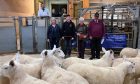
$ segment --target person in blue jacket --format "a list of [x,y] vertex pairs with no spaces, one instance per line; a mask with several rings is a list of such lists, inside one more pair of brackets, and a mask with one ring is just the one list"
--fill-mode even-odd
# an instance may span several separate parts
[[61,37],[61,31],[60,27],[56,22],[56,20],[53,16],[51,19],[51,24],[48,28],[47,34],[48,42],[50,42],[50,46],[52,50],[53,48],[53,46],[56,45],[56,47],[59,47],[59,41]]

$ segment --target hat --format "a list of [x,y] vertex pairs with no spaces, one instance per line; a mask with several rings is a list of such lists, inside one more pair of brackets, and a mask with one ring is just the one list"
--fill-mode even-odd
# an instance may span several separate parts
[[71,15],[67,14],[65,15],[63,16],[65,17],[69,17]]
[[85,18],[81,17],[80,16],[79,21],[84,21],[84,19]]
[[56,18],[54,17],[52,17],[51,20],[56,20]]
[[97,17],[99,17],[99,13],[97,11],[94,16]]

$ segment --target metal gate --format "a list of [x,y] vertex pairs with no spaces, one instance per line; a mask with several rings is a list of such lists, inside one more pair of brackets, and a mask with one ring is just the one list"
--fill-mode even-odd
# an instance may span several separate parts
[[0,17],[0,53],[11,52],[16,52],[17,48],[16,43],[16,34],[15,21],[15,17]]
[[19,20],[19,24],[20,22],[19,26],[21,35],[20,34],[21,43],[20,47],[21,45],[21,51],[24,53],[36,53],[40,52],[44,49],[46,49],[46,42],[47,32],[47,28],[48,22],[49,24],[48,18],[41,19],[36,17],[20,17]]

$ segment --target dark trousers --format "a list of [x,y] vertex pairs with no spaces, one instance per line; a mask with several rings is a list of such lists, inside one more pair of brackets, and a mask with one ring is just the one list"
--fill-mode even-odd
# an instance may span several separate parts
[[85,46],[85,40],[78,40],[78,48],[79,58],[85,59],[84,58]]
[[59,39],[57,38],[51,38],[50,41],[50,47],[52,50],[55,44],[58,49],[59,45]]
[[71,44],[71,39],[64,39],[64,50],[63,50],[65,55],[67,56],[64,58],[68,58],[71,54],[72,45]]
[[95,58],[100,59],[100,55],[101,45],[101,38],[92,38],[91,43],[91,55],[92,55],[90,59],[91,59]]

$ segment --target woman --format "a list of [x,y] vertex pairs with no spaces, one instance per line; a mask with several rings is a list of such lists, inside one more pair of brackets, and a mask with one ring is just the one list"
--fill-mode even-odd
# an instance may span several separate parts
[[84,58],[85,44],[85,43],[87,35],[87,27],[84,23],[84,18],[82,17],[79,18],[79,23],[76,28],[78,40],[78,46],[79,58],[85,59]]
[[50,44],[51,50],[55,44],[57,48],[58,46],[59,48],[59,41],[61,37],[61,32],[60,28],[58,24],[56,24],[56,20],[53,16],[53,18],[51,18],[51,24],[48,28],[47,34],[48,40],[49,43],[50,41]]

